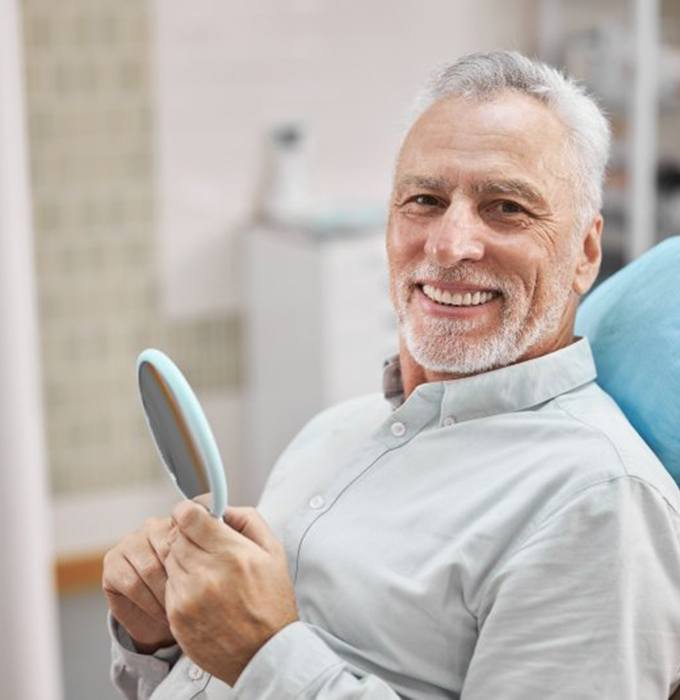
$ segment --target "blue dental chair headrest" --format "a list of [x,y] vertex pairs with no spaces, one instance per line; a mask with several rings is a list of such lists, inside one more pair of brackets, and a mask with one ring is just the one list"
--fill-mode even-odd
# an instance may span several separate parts
[[591,344],[598,374],[597,383],[614,398],[629,420],[680,486],[680,302],[680,235],[661,243],[605,281],[584,300],[577,314],[575,334],[587,336]]

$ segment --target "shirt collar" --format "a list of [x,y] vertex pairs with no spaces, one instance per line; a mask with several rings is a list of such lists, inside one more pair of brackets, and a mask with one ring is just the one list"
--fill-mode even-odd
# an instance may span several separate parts
[[596,378],[596,370],[589,343],[587,338],[581,338],[564,348],[530,360],[460,379],[420,384],[405,402],[398,355],[384,362],[383,387],[385,397],[395,409],[415,401],[421,402],[425,394],[431,398],[438,397],[441,402],[441,416],[449,416],[457,422],[502,413],[517,411],[541,404],[569,391],[592,381]]

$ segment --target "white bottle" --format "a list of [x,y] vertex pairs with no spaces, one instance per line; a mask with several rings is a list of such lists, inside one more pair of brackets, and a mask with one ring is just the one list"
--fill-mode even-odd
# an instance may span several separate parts
[[275,128],[270,132],[266,146],[264,169],[256,209],[256,219],[264,223],[287,227],[304,225],[310,219],[311,211],[307,162],[304,143],[305,137],[303,128],[296,124],[286,124]]

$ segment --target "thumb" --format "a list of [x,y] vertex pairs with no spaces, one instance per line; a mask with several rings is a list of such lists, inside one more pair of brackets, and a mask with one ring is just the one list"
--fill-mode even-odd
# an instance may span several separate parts
[[229,526],[267,551],[273,553],[276,549],[280,547],[280,543],[265,520],[255,508],[249,507],[237,507],[229,506],[223,518]]
[[205,551],[210,552],[220,548],[226,530],[219,518],[214,518],[204,506],[190,500],[185,500],[176,505],[172,513],[172,519],[180,532],[197,546]]

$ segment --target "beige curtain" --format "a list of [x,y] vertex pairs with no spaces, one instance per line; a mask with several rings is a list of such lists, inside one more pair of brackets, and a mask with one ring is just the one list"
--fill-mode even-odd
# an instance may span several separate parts
[[7,699],[56,700],[62,697],[57,647],[55,598],[51,574],[50,520],[41,410],[36,313],[29,200],[19,16],[17,0],[0,0],[0,636],[0,696]]

